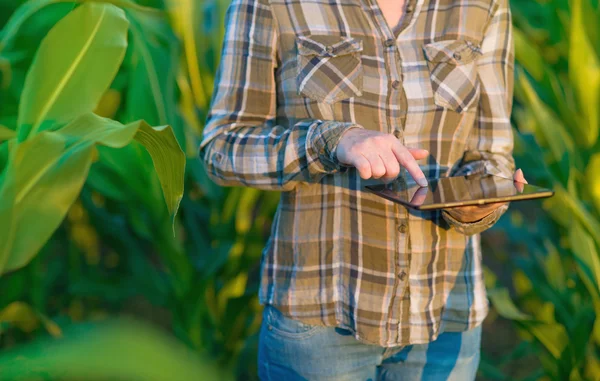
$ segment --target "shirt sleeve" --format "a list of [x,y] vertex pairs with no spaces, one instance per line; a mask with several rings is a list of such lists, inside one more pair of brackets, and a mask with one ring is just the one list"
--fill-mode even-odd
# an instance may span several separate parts
[[[508,0],[500,0],[488,26],[481,47],[482,54],[478,59],[477,65],[479,75],[481,95],[474,128],[470,135],[467,148],[459,164],[453,172],[453,176],[460,176],[476,173],[488,173],[512,179],[515,168],[513,153],[514,140],[510,120],[513,96],[514,76],[514,48],[512,34],[511,14]],[[471,235],[484,231],[494,225],[509,206],[503,206],[481,220],[471,223],[464,223],[454,220],[446,210],[442,211],[443,218],[452,226],[464,234]]]
[[276,112],[276,71],[279,65],[278,52],[278,29],[268,0],[233,0],[229,6],[225,18],[226,32],[223,43],[221,60],[217,72],[210,108],[199,149],[199,156],[212,180],[223,186],[243,185],[268,190],[291,190],[302,182],[319,182],[321,177],[347,169],[337,161],[335,150],[341,135],[350,128],[363,128],[358,124],[336,121],[313,119],[302,119],[294,123],[277,123]]

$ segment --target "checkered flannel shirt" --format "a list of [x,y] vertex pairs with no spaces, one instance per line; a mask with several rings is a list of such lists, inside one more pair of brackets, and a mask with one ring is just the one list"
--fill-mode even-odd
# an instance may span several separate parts
[[[389,27],[376,0],[233,0],[226,13],[226,32],[211,105],[199,153],[211,178],[223,186],[246,186],[283,192],[261,263],[260,303],[271,303],[288,316],[309,324],[341,327],[351,330],[360,341],[386,347],[429,342],[445,331],[462,331],[480,324],[489,310],[483,279],[479,233],[493,225],[506,209],[506,205],[477,223],[460,223],[444,211],[411,211],[363,190],[373,180],[362,180],[355,169],[340,165],[334,152],[341,135],[350,128],[362,128],[393,134],[406,146],[429,150],[430,156],[419,163],[427,178],[482,172],[494,173],[513,178],[513,139],[510,122],[513,86],[513,47],[510,10],[506,0],[408,0],[400,27]],[[415,183],[404,170],[400,176],[409,185]]]

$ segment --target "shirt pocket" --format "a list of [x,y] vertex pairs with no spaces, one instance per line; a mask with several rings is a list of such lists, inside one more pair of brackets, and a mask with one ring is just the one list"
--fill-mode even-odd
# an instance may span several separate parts
[[479,98],[480,86],[476,64],[476,60],[481,54],[480,48],[472,42],[464,40],[451,40],[430,43],[423,46],[430,74],[430,78],[434,96],[434,101],[436,105],[453,110],[460,113],[474,105]]
[[350,37],[326,35],[312,35],[310,36],[299,36],[296,40],[298,50],[297,61],[297,84],[298,94],[310,98],[319,102],[332,103],[352,97],[362,96],[363,82],[363,68],[360,53],[363,49],[362,41]]

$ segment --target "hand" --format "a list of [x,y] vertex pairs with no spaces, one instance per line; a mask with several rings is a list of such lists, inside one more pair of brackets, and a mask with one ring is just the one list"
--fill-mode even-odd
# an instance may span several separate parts
[[[445,209],[454,218],[459,221],[466,223],[470,223],[481,220],[493,212],[498,208],[506,204],[507,203],[494,203],[490,204],[457,207]],[[518,169],[514,174],[513,178],[515,182],[515,186],[519,192],[523,192],[523,183],[528,184],[521,169]]]
[[400,166],[404,167],[420,186],[427,186],[427,180],[415,160],[424,159],[429,155],[428,151],[420,149],[411,149],[404,147],[394,135],[354,127],[343,134],[337,146],[336,153],[338,160],[344,164],[354,166],[358,171],[361,178],[366,179],[372,178],[377,179],[381,178],[385,181],[390,181],[396,178],[400,172]]

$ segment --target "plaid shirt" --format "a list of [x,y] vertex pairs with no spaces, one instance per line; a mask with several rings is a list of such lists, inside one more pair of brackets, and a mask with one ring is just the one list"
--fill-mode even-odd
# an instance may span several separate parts
[[[365,185],[377,181],[361,179],[356,170],[339,164],[334,153],[340,136],[350,128],[364,128],[393,134],[406,146],[429,150],[430,157],[418,163],[428,178],[488,171],[511,178],[514,170],[512,133],[510,124],[513,84],[513,53],[510,11],[506,0],[408,0],[400,27],[390,28],[375,0],[233,0],[226,15],[227,30],[210,110],[199,153],[211,178],[223,186],[241,185],[283,192],[261,263],[260,303],[273,304],[288,316],[309,324],[349,328],[360,341],[387,347],[428,342],[444,331],[463,331],[481,323],[489,309],[483,280],[479,232],[494,224],[506,207],[471,225],[456,221],[444,211],[412,211],[363,190]],[[414,182],[403,169],[400,179],[413,186]]]

